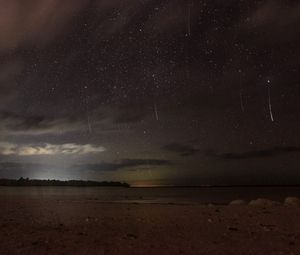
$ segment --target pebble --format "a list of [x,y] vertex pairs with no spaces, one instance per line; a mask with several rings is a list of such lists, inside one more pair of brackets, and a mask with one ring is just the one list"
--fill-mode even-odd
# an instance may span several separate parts
[[284,201],[284,205],[287,206],[299,206],[300,204],[300,199],[296,197],[286,197]]
[[250,206],[271,206],[280,205],[280,203],[275,201],[270,200],[262,198],[259,198],[255,200],[251,200],[249,203]]
[[229,205],[235,205],[233,206],[238,205],[246,205],[246,202],[243,200],[234,200],[230,202]]

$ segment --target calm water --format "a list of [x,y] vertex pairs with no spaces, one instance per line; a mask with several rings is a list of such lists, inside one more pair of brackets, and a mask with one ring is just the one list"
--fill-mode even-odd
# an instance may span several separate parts
[[261,187],[257,188],[252,187],[236,188],[127,188],[105,187],[21,187],[0,187],[0,197],[4,197],[8,199],[12,196],[17,196],[26,198],[43,199],[53,199],[79,201],[83,199],[88,200],[92,200],[96,202],[137,203],[163,203],[206,204],[210,203],[221,204],[226,204],[232,200],[237,199],[243,199],[247,201],[261,197],[279,201],[283,201],[284,198],[288,196],[296,196],[300,197],[300,187]]

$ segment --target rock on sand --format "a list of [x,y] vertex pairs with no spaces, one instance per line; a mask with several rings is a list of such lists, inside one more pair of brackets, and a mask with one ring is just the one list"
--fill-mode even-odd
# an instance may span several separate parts
[[284,201],[284,205],[287,206],[299,206],[300,204],[300,199],[296,197],[286,197]]
[[229,205],[235,205],[233,206],[238,205],[246,205],[246,202],[243,200],[234,200],[230,202]]
[[255,200],[251,200],[249,203],[250,206],[273,206],[280,205],[280,203],[279,202],[266,199],[262,198],[259,198]]

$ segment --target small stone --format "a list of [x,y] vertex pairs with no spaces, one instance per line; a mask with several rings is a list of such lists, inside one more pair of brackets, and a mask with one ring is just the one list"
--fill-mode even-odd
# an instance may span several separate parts
[[230,202],[229,205],[234,206],[246,205],[246,202],[243,200],[234,200]]
[[249,204],[251,206],[261,206],[259,207],[268,206],[273,206],[280,205],[280,203],[275,201],[270,200],[262,198],[258,198],[258,199],[250,201]]
[[296,197],[286,197],[284,201],[284,205],[287,206],[299,206],[300,204],[300,199]]
[[134,239],[137,239],[137,236],[135,234],[129,233],[128,232],[127,237]]

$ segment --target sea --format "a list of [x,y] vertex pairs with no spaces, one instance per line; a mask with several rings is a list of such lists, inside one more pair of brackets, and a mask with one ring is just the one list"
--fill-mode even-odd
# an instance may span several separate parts
[[0,196],[7,199],[15,197],[38,199],[52,199],[74,201],[90,200],[99,203],[134,203],[140,204],[144,203],[161,204],[209,204],[224,205],[233,200],[242,199],[247,202],[253,199],[262,198],[283,202],[284,198],[290,196],[300,197],[300,187],[153,187],[149,188],[133,187],[129,188],[117,187],[0,187]]

